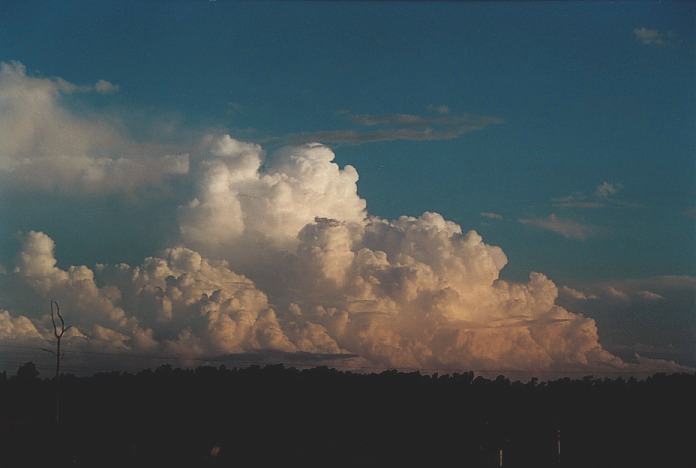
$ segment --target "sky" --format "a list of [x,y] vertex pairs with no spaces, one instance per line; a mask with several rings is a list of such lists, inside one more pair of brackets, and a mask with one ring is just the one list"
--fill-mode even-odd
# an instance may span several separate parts
[[[3,2],[0,8],[0,207],[0,308],[6,315],[0,338],[29,340],[45,332],[48,295],[72,304],[88,342],[109,341],[116,351],[196,349],[196,355],[267,350],[355,354],[370,363],[418,367],[566,368],[656,364],[658,358],[696,366],[696,7],[688,3],[586,2],[453,3],[217,2]],[[148,317],[165,302],[157,288],[177,304],[166,277],[190,278],[192,264],[178,265],[179,248],[203,258],[192,262],[210,285],[193,287],[178,316]],[[203,326],[191,304],[224,288],[236,300],[250,288],[258,294],[252,306],[220,312]],[[173,275],[136,280],[154,255],[166,262]],[[128,298],[127,289],[148,284],[154,291],[151,303]],[[131,270],[129,287],[109,269]],[[259,330],[242,332],[241,321],[257,323]],[[355,310],[358,301],[371,301],[370,310]],[[212,265],[215,272],[201,273],[201,263]],[[238,309],[256,311],[242,321]],[[104,316],[87,311],[91,300]],[[244,280],[220,280],[242,274]]]

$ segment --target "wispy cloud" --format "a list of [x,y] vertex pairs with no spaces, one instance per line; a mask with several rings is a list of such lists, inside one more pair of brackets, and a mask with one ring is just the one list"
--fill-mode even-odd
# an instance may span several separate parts
[[491,219],[499,220],[503,220],[504,218],[502,215],[494,212],[482,212],[479,214],[483,217]]
[[[55,78],[51,79],[42,79],[45,81],[53,81],[54,84],[59,92],[64,94],[81,93],[88,93],[95,92],[99,94],[112,94],[119,91],[120,87],[109,81],[102,79],[98,80],[94,85],[88,84],[80,85],[69,82],[61,78]],[[9,64],[5,64],[5,66],[11,66],[26,71],[25,67],[20,62],[10,62]]]
[[674,34],[670,32],[665,33],[656,29],[647,28],[641,26],[633,29],[633,35],[636,40],[642,44],[654,46],[664,46],[674,42],[675,38]]
[[569,219],[563,219],[558,217],[552,213],[546,218],[526,218],[518,220],[520,223],[536,227],[541,229],[550,231],[570,239],[580,240],[584,240],[597,233],[597,229],[594,225],[585,224]]
[[584,209],[601,208],[607,205],[603,202],[590,199],[587,195],[581,192],[577,192],[570,195],[553,198],[552,203],[554,207],[563,208],[582,208]]
[[559,295],[573,300],[579,301],[594,300],[598,299],[597,295],[587,292],[582,291],[568,286],[561,286],[559,289]]
[[622,206],[626,207],[635,205],[621,200],[617,200],[615,196],[623,189],[623,185],[619,183],[614,182],[602,181],[591,193],[585,192],[575,192],[569,195],[553,198],[552,201],[553,206],[559,208],[581,208],[585,209],[600,208],[611,206]]
[[359,128],[328,130],[298,133],[290,135],[286,139],[297,142],[317,141],[327,143],[345,143],[356,144],[387,141],[424,141],[447,140],[458,138],[468,133],[486,128],[490,126],[503,123],[503,119],[493,116],[484,116],[466,113],[452,114],[447,106],[428,106],[428,114],[393,113],[389,114],[355,114],[349,111],[342,111],[338,114]]
[[432,112],[440,114],[448,114],[450,110],[448,106],[446,105],[435,105],[431,104],[426,107],[427,112]]
[[652,301],[661,300],[665,298],[659,294],[656,293],[648,290],[641,290],[636,293],[639,297],[647,301]]

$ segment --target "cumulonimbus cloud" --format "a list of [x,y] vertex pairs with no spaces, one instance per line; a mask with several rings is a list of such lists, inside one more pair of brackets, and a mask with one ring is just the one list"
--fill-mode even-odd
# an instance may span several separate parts
[[[370,216],[357,192],[357,172],[350,165],[340,169],[330,148],[316,143],[289,147],[267,156],[260,146],[223,135],[207,137],[196,178],[197,192],[194,200],[180,207],[180,243],[138,264],[57,267],[52,238],[40,232],[26,233],[14,270],[2,275],[12,283],[18,301],[0,314],[0,337],[28,343],[50,335],[44,303],[48,297],[58,300],[75,328],[70,333],[85,346],[125,353],[174,353],[192,358],[264,350],[359,356],[357,364],[385,367],[543,371],[586,370],[632,371],[645,368],[627,363],[605,350],[600,343],[595,321],[557,305],[558,287],[542,273],[532,273],[527,282],[517,283],[499,279],[507,259],[501,248],[486,244],[476,231],[464,232],[460,226],[435,213],[389,220]],[[650,361],[651,369],[680,370],[674,362]]]
[[[94,196],[158,186],[171,177],[181,177],[192,190],[191,199],[177,207],[178,232],[160,232],[168,247],[138,263],[60,267],[54,242],[46,233],[30,231],[21,236],[22,245],[14,265],[0,270],[0,344],[40,347],[53,335],[46,307],[49,298],[58,301],[73,327],[66,338],[72,347],[99,352],[156,354],[165,353],[189,359],[249,352],[308,353],[324,356],[357,356],[352,365],[419,368],[560,371],[571,369],[626,371],[645,369],[645,365],[626,363],[601,346],[595,321],[557,305],[558,287],[542,273],[532,273],[527,282],[510,282],[499,277],[508,260],[500,247],[487,245],[480,235],[431,212],[389,220],[370,215],[357,189],[357,169],[336,164],[332,149],[320,143],[308,143],[285,147],[268,155],[259,144],[240,141],[228,135],[211,134],[182,151],[166,152],[167,145],[140,145],[108,119],[82,117],[63,104],[62,98],[80,87],[61,79],[32,77],[20,63],[0,64],[0,173],[5,189],[58,190]],[[454,114],[441,107],[428,117],[398,114],[352,117],[363,127],[396,127],[409,132],[426,132],[433,121],[455,133],[492,123]],[[583,227],[552,217],[535,224],[576,239],[587,234]],[[678,364],[650,360],[650,369],[679,370]],[[113,93],[115,88],[101,82],[94,90]],[[642,293],[641,297],[660,304],[657,294]]]

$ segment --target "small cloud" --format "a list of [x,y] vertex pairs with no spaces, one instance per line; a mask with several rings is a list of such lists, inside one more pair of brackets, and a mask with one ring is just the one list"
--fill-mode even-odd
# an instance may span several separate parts
[[636,207],[637,205],[616,199],[615,197],[623,188],[622,183],[604,181],[597,186],[593,192],[575,192],[566,196],[552,198],[552,203],[554,207],[563,208],[579,208],[586,209],[603,208],[608,206],[621,207]]
[[502,215],[494,212],[482,212],[479,214],[483,217],[491,219],[499,220],[503,220],[504,218]]
[[612,286],[607,286],[604,290],[607,295],[613,298],[618,299],[624,301],[628,301],[629,297],[626,293]]
[[406,126],[413,125],[420,125],[426,123],[427,119],[424,117],[412,114],[386,114],[382,115],[366,114],[357,114],[359,115],[348,114],[350,119],[355,123],[359,125],[366,126],[393,125],[402,125]]
[[588,293],[566,286],[562,286],[559,290],[560,294],[571,299],[584,301],[589,300],[593,300],[598,299],[598,296]]
[[676,350],[675,346],[671,343],[659,346],[659,345],[639,343],[627,345],[616,345],[612,347],[614,350],[623,351],[631,351],[634,353],[655,354],[658,353],[662,354],[665,353],[674,353]]
[[605,203],[588,199],[587,196],[581,193],[577,193],[571,195],[553,198],[552,203],[554,207],[565,208],[582,208],[586,209],[601,208],[606,206]]
[[95,92],[101,94],[109,94],[117,92],[119,90],[119,86],[112,83],[106,80],[99,80],[93,85],[78,85],[67,81],[61,78],[55,78],[54,82],[55,82],[59,91],[66,94],[81,93],[88,93]]
[[426,108],[428,112],[440,114],[447,114],[451,111],[447,105],[434,105],[430,104]]
[[97,81],[94,86],[94,90],[98,93],[103,94],[109,94],[114,93],[119,91],[119,86],[112,83],[106,80],[100,79],[102,80]]
[[664,297],[659,294],[647,290],[637,291],[636,295],[641,298],[648,301],[654,301],[664,299]]
[[616,194],[622,189],[622,185],[618,183],[611,183],[604,181],[596,188],[594,193],[596,197],[607,199]]
[[656,29],[652,29],[644,27],[638,27],[633,29],[633,37],[639,42],[645,45],[664,46],[674,41],[674,34],[670,32],[664,33]]
[[533,226],[545,230],[553,232],[569,239],[584,240],[596,233],[596,227],[568,219],[563,219],[558,217],[554,214],[550,214],[547,218],[537,218],[519,219],[520,223]]
[[635,300],[636,298],[640,300],[651,302],[665,299],[662,295],[646,289],[638,290],[637,291],[628,285],[625,284],[620,286],[606,286],[603,290],[606,296],[623,301]]

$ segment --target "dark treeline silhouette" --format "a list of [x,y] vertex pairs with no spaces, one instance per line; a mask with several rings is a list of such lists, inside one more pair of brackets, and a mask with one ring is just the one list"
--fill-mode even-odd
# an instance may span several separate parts
[[55,380],[40,378],[33,364],[24,364],[15,376],[0,375],[0,466],[169,467],[173,466],[298,467],[353,467],[372,466],[473,467],[500,466],[509,467],[696,467],[694,449],[694,399],[696,395],[696,374],[655,375],[644,380],[586,378],[571,380],[513,382],[501,376],[492,380],[465,373],[434,375],[388,371],[377,374],[358,374],[322,367],[300,370],[279,365],[238,369],[217,368],[177,369],[166,366],[133,374],[113,372],[84,377],[64,375],[61,380],[61,422],[55,424]]

